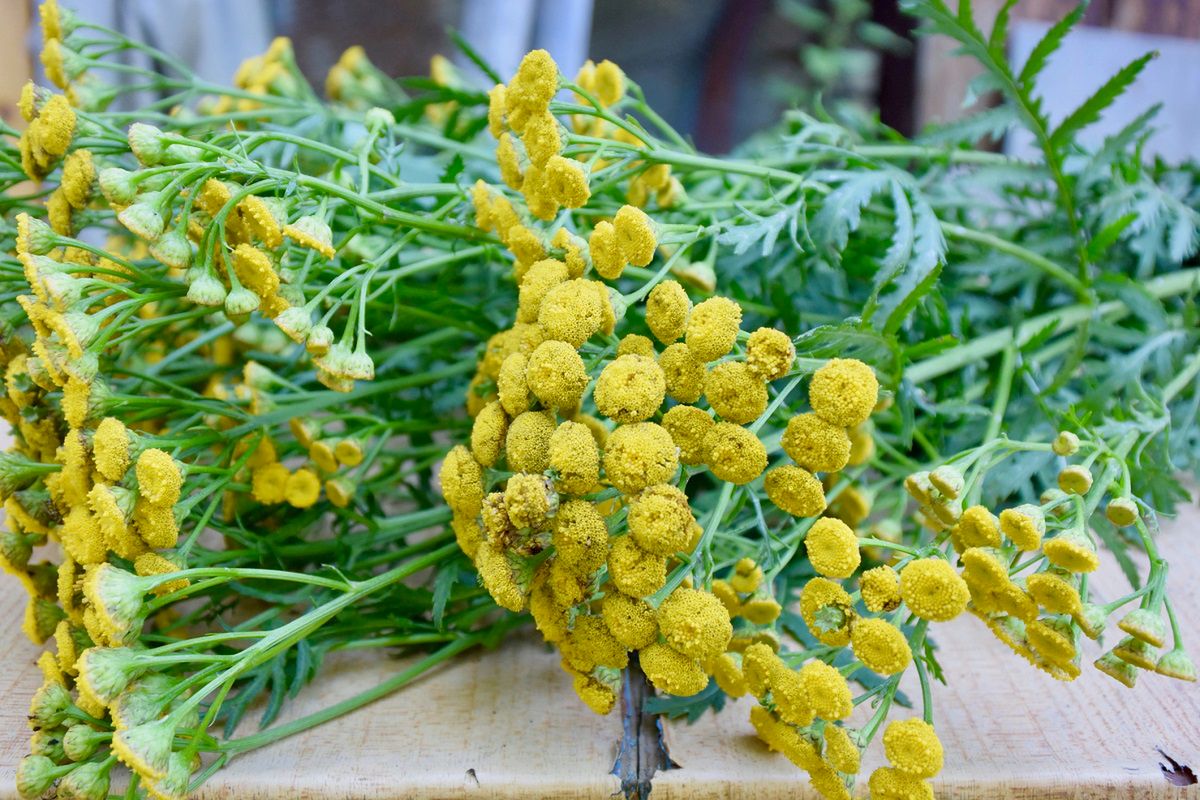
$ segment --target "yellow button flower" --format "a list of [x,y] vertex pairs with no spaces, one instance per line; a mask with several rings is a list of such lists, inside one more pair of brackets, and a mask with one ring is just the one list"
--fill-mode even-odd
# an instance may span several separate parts
[[608,533],[603,518],[592,503],[584,500],[572,499],[561,504],[555,514],[552,540],[558,558],[571,567],[572,571],[582,575],[589,575],[605,563],[608,556]]
[[612,634],[621,644],[630,649],[641,649],[649,646],[657,640],[659,631],[655,610],[645,601],[617,592],[607,592],[601,603],[601,613],[605,623]]
[[589,428],[585,424],[569,421],[560,424],[551,437],[549,445],[549,464],[556,477],[556,488],[562,493],[577,495],[593,491],[598,484],[600,458],[596,443]]
[[963,548],[984,547],[999,547],[1001,543],[1001,536],[998,520],[985,506],[975,505],[964,510],[961,517],[951,533]]
[[900,590],[903,601],[916,616],[933,621],[947,621],[961,614],[970,598],[967,585],[950,564],[943,559],[932,557],[912,561],[900,572]]
[[665,348],[659,357],[659,364],[664,373],[667,393],[670,397],[680,403],[688,404],[695,403],[700,397],[704,389],[706,374],[704,363],[693,356],[687,345],[679,341]]
[[858,772],[860,764],[860,750],[845,728],[834,725],[826,725],[824,729],[825,758],[836,770],[848,774],[853,774]]
[[627,261],[620,248],[616,231],[612,223],[605,221],[600,221],[595,226],[589,237],[589,253],[596,272],[602,277],[609,280],[614,280],[620,277],[626,265]]
[[685,332],[685,340],[695,357],[706,363],[717,359],[729,353],[736,340],[742,317],[742,309],[734,300],[719,296],[707,299],[694,307],[688,315]]
[[658,611],[658,624],[667,643],[676,650],[692,658],[702,660],[714,657],[724,652],[732,636],[732,628],[728,614],[720,600],[709,592],[679,587],[663,602]]
[[1084,495],[1091,489],[1093,479],[1089,470],[1085,467],[1078,465],[1065,467],[1058,475],[1058,484],[1060,489],[1069,494]]
[[815,472],[835,472],[844,468],[848,462],[850,451],[850,439],[845,429],[829,423],[814,413],[803,413],[790,418],[781,440],[781,445],[786,453],[801,466]]
[[549,443],[556,427],[552,414],[540,411],[527,411],[517,416],[511,421],[505,440],[505,450],[507,463],[510,470],[519,472],[538,473],[545,471],[549,465]]
[[654,358],[657,354],[653,343],[650,338],[634,333],[630,333],[622,337],[618,344],[617,351],[617,356],[628,355],[636,355],[645,357]]
[[644,267],[652,261],[657,244],[657,236],[650,218],[640,209],[630,205],[624,205],[616,214],[613,221],[618,245],[624,259],[635,266]]
[[826,578],[818,577],[809,580],[802,590],[800,600],[800,611],[810,632],[824,644],[836,647],[846,646],[850,640],[850,624],[854,617],[853,604],[850,596],[841,585]]
[[590,191],[587,174],[577,161],[555,154],[548,161],[546,167],[546,175],[548,188],[554,199],[564,207],[573,209],[583,207],[590,197]]
[[[321,483],[317,475],[309,469],[299,469],[288,477],[285,487],[285,499],[292,506],[298,508],[306,508],[315,504],[320,495]],[[466,458],[470,458],[469,453]]]
[[625,355],[617,358],[605,367],[598,378],[593,395],[597,410],[603,415],[617,422],[624,423],[640,422],[652,416],[662,404],[666,394],[666,383],[663,369],[651,358],[635,355]]
[[782,465],[768,472],[764,480],[764,488],[770,500],[783,511],[798,517],[811,517],[822,513],[826,507],[826,502],[822,484],[813,474],[802,468],[792,465]]
[[868,784],[871,797],[877,800],[934,800],[934,793],[929,783],[919,778],[889,767],[879,767],[871,773]]
[[677,448],[669,433],[661,426],[654,423],[645,422],[619,426],[609,435],[603,461],[606,477],[611,484],[626,494],[634,494],[650,485],[666,483],[673,477],[678,467]]
[[673,280],[664,280],[655,286],[647,297],[645,314],[647,324],[656,338],[665,345],[673,343],[684,334],[691,308],[691,302],[682,285]]
[[608,561],[609,577],[621,592],[635,598],[642,598],[652,594],[664,585],[666,578],[665,559],[642,550],[628,535],[614,540],[611,545]]
[[1045,520],[1041,509],[1037,506],[1026,504],[1002,511],[999,518],[1001,530],[1013,543],[1019,550],[1030,551],[1038,549],[1041,545],[1045,530]]
[[627,521],[630,537],[643,549],[656,555],[665,556],[672,555],[684,549],[689,541],[691,527],[694,521],[687,497],[682,491],[670,484],[661,484],[649,487],[632,498],[629,505]]
[[774,381],[789,373],[794,362],[796,353],[794,344],[786,334],[774,329],[762,327],[751,333],[746,346],[746,358],[750,368],[762,381]]
[[639,662],[648,679],[660,691],[681,697],[687,697],[697,694],[708,686],[709,677],[696,660],[681,653],[666,644],[655,643],[639,651]]
[[728,422],[721,422],[714,425],[704,439],[705,461],[714,475],[722,480],[741,485],[751,482],[761,474],[766,467],[767,459],[765,448],[755,435],[746,429]]
[[884,565],[864,571],[860,579],[860,594],[865,605],[869,611],[876,613],[894,611],[901,601],[899,585],[899,576],[892,567]]
[[549,479],[540,474],[517,473],[508,479],[504,493],[505,508],[512,524],[519,528],[544,529],[558,508],[558,498]]
[[283,464],[276,462],[255,468],[251,472],[251,494],[256,501],[267,505],[278,504],[285,501],[285,488],[290,472]]
[[943,748],[934,730],[933,726],[923,720],[917,718],[890,722],[884,732],[883,739],[885,754],[895,769],[912,776],[923,778],[932,777],[941,771],[943,764]]
[[[581,357],[572,346],[563,341],[545,341],[534,350],[527,363],[524,376],[529,389],[546,408],[573,409],[577,407],[589,380]],[[500,397],[503,403],[503,392]]]
[[668,432],[679,451],[679,460],[686,465],[697,465],[703,463],[706,456],[705,445],[706,437],[715,424],[710,412],[688,405],[675,405],[663,415],[662,425]]
[[533,263],[520,281],[517,322],[532,323],[538,321],[541,304],[548,292],[556,286],[568,280],[567,266],[563,262],[553,259],[542,259]]
[[182,485],[182,478],[178,465],[170,455],[158,448],[149,448],[141,453],[137,460],[135,469],[140,495],[157,505],[171,506],[178,502]]
[[808,699],[817,717],[831,722],[849,717],[853,707],[851,692],[845,679],[837,669],[821,661],[813,659],[805,663],[799,672]]
[[1095,546],[1086,534],[1073,531],[1066,531],[1044,543],[1043,551],[1050,563],[1069,571],[1077,573],[1087,573],[1095,571],[1099,566],[1099,558],[1096,552]]
[[477,461],[486,468],[494,466],[502,451],[508,427],[508,417],[499,401],[495,400],[486,404],[476,415],[472,426],[471,437],[471,451]]
[[504,132],[499,136],[495,154],[502,181],[511,188],[517,191],[521,190],[524,180],[524,175],[521,168],[520,158],[514,138],[511,134]]
[[858,568],[861,558],[858,547],[858,539],[854,532],[841,520],[827,517],[817,520],[808,532],[804,540],[809,560],[818,574],[834,578],[847,578]]
[[882,675],[891,675],[901,672],[908,667],[912,660],[912,653],[907,640],[902,632],[884,619],[876,618],[862,618],[855,621],[851,627],[851,643],[854,654],[869,669]]
[[874,373],[866,364],[855,359],[832,359],[815,372],[809,387],[809,401],[815,413],[830,424],[848,428],[866,421],[877,403],[879,386]]
[[[480,466],[466,446],[458,445],[451,449],[444,460],[439,475],[443,497],[452,510],[468,516],[473,516],[479,513],[483,499],[483,478]],[[293,485],[290,476],[285,481],[285,486],[298,491],[298,485]],[[293,500],[286,487],[284,493],[289,502]]]
[[755,420],[765,411],[768,400],[766,386],[745,362],[731,362],[718,364],[707,375],[704,385],[705,396],[711,408],[724,420],[740,424],[747,424]]
[[607,300],[607,287],[598,282],[579,279],[572,279],[556,285],[545,294],[539,307],[537,320],[544,329],[547,339],[565,342],[575,348],[579,348],[602,328],[605,313],[604,305]]

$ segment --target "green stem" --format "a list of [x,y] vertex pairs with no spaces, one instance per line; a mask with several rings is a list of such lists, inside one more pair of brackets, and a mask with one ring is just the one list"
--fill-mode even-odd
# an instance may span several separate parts
[[[1011,344],[1021,347],[1053,322],[1058,324],[1058,330],[1067,330],[1097,316],[1121,318],[1131,312],[1122,301],[1109,301],[1098,305],[1080,304],[1069,306],[1032,317],[1012,328],[994,331],[944,353],[916,362],[905,371],[905,376],[915,384],[919,385],[972,363],[978,363],[996,354]],[[1146,282],[1143,287],[1148,294],[1157,299],[1179,295],[1200,286],[1200,268],[1191,268],[1159,276]]]

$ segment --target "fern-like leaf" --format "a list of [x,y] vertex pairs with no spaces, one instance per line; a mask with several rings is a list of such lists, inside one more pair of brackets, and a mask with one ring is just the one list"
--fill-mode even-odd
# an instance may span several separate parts
[[1157,57],[1157,52],[1150,52],[1135,60],[1121,69],[1074,111],[1051,133],[1050,140],[1054,148],[1062,149],[1082,129],[1098,120],[1103,112],[1134,82],[1140,73],[1150,61]]
[[850,233],[857,229],[861,221],[862,210],[875,194],[884,189],[892,179],[887,173],[874,171],[845,174],[846,180],[826,197],[820,210],[814,217],[810,228],[814,241],[839,253],[846,247]]
[[989,39],[988,45],[995,58],[1003,58],[1006,54],[1010,13],[1012,8],[1018,0],[1005,0],[996,16]]
[[1021,87],[1027,92],[1031,92],[1037,77],[1045,67],[1052,55],[1057,51],[1066,35],[1075,27],[1082,18],[1088,6],[1088,2],[1082,2],[1067,15],[1052,26],[1032,50],[1017,79]]

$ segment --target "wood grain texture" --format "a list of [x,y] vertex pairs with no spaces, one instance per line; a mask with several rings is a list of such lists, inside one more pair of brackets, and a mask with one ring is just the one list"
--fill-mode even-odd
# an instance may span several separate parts
[[[466,655],[397,694],[324,726],[241,757],[207,783],[198,797],[252,800],[499,797],[610,798],[620,786],[611,772],[622,732],[619,716],[596,717],[577,701],[553,654],[529,635],[512,637],[496,651]],[[939,733],[946,748],[946,770],[935,781],[939,797],[990,800],[1197,798],[1200,788],[1174,789],[1159,773],[1157,746],[1178,761],[1200,769],[1200,688],[1144,673],[1136,689],[1129,691],[1085,664],[1083,677],[1070,684],[1057,683],[1013,655],[972,618],[963,617],[932,629],[950,685],[934,688]],[[653,798],[813,798],[801,772],[754,740],[747,719],[749,702],[742,699],[692,725],[669,723],[665,735],[671,757],[680,767],[653,775]],[[38,682],[33,648],[12,623],[0,636],[0,799],[14,798],[13,769],[27,748],[26,703]],[[1171,588],[1187,632],[1200,632],[1200,512],[1191,506],[1165,526],[1159,544],[1173,565]],[[358,692],[393,674],[400,663],[377,653],[360,653],[331,660],[326,671],[287,708],[284,719],[294,718]],[[24,600],[20,588],[8,580],[0,584],[0,611],[9,621],[19,619]],[[1120,575],[1108,560],[1094,582],[1099,598],[1123,594]],[[872,769],[881,759],[878,742],[867,751],[863,769]],[[1084,656],[1094,660],[1100,648],[1087,642]]]

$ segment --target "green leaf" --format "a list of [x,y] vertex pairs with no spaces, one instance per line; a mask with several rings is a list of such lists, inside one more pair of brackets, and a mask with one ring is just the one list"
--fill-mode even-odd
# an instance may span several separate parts
[[1121,69],[1074,111],[1051,133],[1050,140],[1053,146],[1060,149],[1066,145],[1077,132],[1100,119],[1101,115],[1136,79],[1140,73],[1150,61],[1157,57],[1157,52],[1150,52],[1135,60]]
[[670,695],[653,695],[646,697],[643,703],[643,711],[649,714],[662,715],[672,719],[686,717],[688,724],[692,724],[711,708],[716,713],[724,707],[726,696],[717,685],[715,680],[710,680],[709,685],[700,693],[687,697],[681,697]]
[[883,330],[889,336],[899,329],[905,319],[921,298],[935,287],[945,258],[946,244],[940,222],[929,202],[919,195],[913,198],[915,232],[915,244],[913,254],[907,266],[894,281],[895,289],[880,301],[880,307],[887,315]]
[[454,567],[448,567],[439,571],[435,579],[432,601],[432,621],[439,629],[443,629],[443,619],[445,608],[453,587],[458,580],[458,569]]
[[742,255],[752,246],[761,241],[761,253],[765,257],[772,251],[780,233],[794,219],[796,212],[791,208],[787,208],[766,217],[762,217],[744,209],[743,213],[752,218],[753,222],[735,227],[718,235],[718,243],[732,246],[734,255]]
[[1013,108],[1009,105],[1000,105],[931,129],[926,132],[917,140],[921,143],[933,145],[940,144],[954,144],[973,145],[986,137],[996,140],[1000,139],[1019,121]]
[[810,228],[812,236],[817,243],[840,253],[847,245],[850,233],[857,229],[861,221],[862,210],[875,194],[883,190],[893,179],[889,174],[875,171],[848,174],[844,182],[831,192],[825,199],[821,208],[814,217]]
[[452,29],[448,32],[453,42],[469,60],[477,66],[488,78],[494,84],[505,83],[503,79],[495,70],[461,35],[457,30]]
[[915,242],[914,223],[911,205],[903,188],[899,182],[893,182],[892,187],[893,210],[895,215],[895,223],[892,240],[882,263],[882,268],[876,277],[876,289],[881,288],[909,261]]
[[1098,263],[1108,250],[1121,236],[1124,232],[1137,218],[1136,213],[1128,213],[1108,224],[1092,238],[1088,245],[1088,260],[1092,263]]
[[1017,78],[1018,84],[1027,92],[1032,91],[1034,81],[1046,65],[1049,59],[1060,46],[1064,38],[1082,18],[1088,6],[1088,2],[1082,2],[1067,15],[1052,26],[1032,50]]
[[1006,55],[1006,51],[1010,13],[1017,0],[1006,0],[997,13],[987,45],[997,59],[1003,59]]

